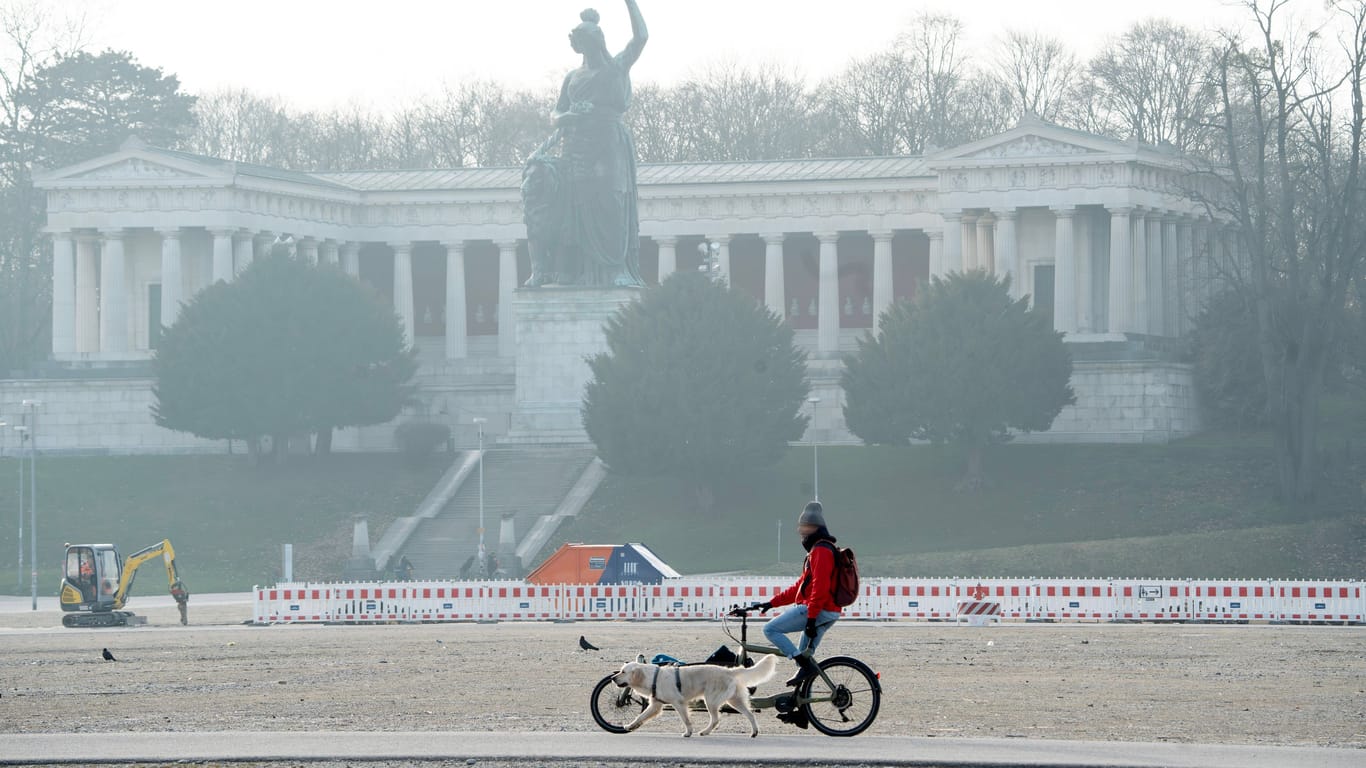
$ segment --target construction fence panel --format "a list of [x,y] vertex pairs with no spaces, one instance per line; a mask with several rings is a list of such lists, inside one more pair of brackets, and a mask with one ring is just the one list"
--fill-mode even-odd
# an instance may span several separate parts
[[1207,622],[1241,622],[1255,620],[1275,620],[1277,611],[1274,586],[1270,582],[1254,583],[1246,581],[1206,580],[1192,580],[1188,585],[1190,596],[1190,617],[1192,621]]
[[331,585],[310,585],[299,583],[284,583],[269,588],[257,588],[257,608],[254,612],[261,623],[311,623],[331,621]]
[[712,585],[671,580],[659,585],[642,586],[643,601],[643,614],[639,618],[650,619],[709,619],[714,617],[714,598]]
[[1276,586],[1280,621],[1315,623],[1360,623],[1366,620],[1362,613],[1361,582],[1306,581],[1277,581]]
[[880,598],[881,619],[919,620],[951,620],[955,617],[958,592],[956,580],[947,579],[888,579],[879,581],[877,587]]
[[1139,580],[1113,581],[1115,607],[1113,619],[1121,621],[1186,621],[1190,619],[1188,585],[1184,580]]
[[564,614],[561,618],[579,620],[640,618],[643,614],[642,598],[639,585],[573,585],[562,591],[561,603],[564,607]]
[[1033,584],[1033,600],[1026,610],[1026,619],[1060,621],[1110,621],[1115,618],[1116,604],[1113,584],[1106,580],[1066,579],[1052,579]]
[[413,606],[407,613],[414,621],[434,622],[483,619],[486,585],[475,583],[445,582],[427,582],[415,585],[412,591]]

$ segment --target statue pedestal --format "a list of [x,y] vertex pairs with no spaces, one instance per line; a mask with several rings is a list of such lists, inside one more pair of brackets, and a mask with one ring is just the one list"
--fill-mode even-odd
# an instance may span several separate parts
[[592,377],[586,359],[606,350],[605,322],[624,305],[639,298],[640,288],[592,288],[551,286],[532,289],[518,289],[513,296],[512,311],[516,335],[516,371],[515,402],[508,435],[503,442],[522,444],[591,444],[582,422],[582,405],[585,386]]

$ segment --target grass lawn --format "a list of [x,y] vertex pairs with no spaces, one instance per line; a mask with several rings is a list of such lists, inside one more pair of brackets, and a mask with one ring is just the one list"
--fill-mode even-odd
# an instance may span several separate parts
[[[115,543],[124,556],[168,537],[176,549],[180,573],[192,592],[239,591],[277,579],[283,543],[295,544],[295,575],[302,577],[336,577],[350,552],[353,514],[367,513],[373,543],[395,516],[410,514],[444,471],[446,454],[439,454],[419,469],[408,468],[394,455],[337,454],[321,460],[299,456],[283,467],[254,467],[242,456],[93,457],[41,457],[37,461],[40,594],[55,595],[64,543]],[[0,592],[14,592],[17,548],[17,460],[0,459]],[[139,574],[135,594],[165,593],[164,575],[150,562]],[[29,576],[24,573],[20,594],[29,593]]]
[[[820,495],[833,532],[859,553],[861,568],[868,575],[968,576],[1259,577],[1360,578],[1366,573],[1366,504],[1360,482],[1340,467],[1316,508],[1292,513],[1275,501],[1271,453],[1254,440],[1207,438],[1198,443],[1142,446],[1006,445],[990,451],[986,465],[994,486],[977,494],[954,491],[961,465],[952,452],[931,447],[833,447],[820,449]],[[682,573],[749,570],[790,573],[802,559],[793,524],[802,504],[812,496],[812,449],[796,448],[779,464],[715,491],[713,507],[704,510],[695,491],[675,480],[609,477],[577,521],[561,530],[561,539],[590,542],[644,541]]]
[[[820,449],[820,491],[833,532],[857,551],[867,576],[999,576],[1361,578],[1366,575],[1365,459],[1335,454],[1322,502],[1313,509],[1292,513],[1274,501],[1272,463],[1266,444],[1242,435],[1209,435],[1168,446],[1001,446],[988,453],[986,467],[994,485],[974,494],[954,491],[961,464],[950,452],[934,448],[828,447]],[[337,579],[350,549],[353,514],[368,513],[372,543],[394,517],[410,514],[444,471],[447,457],[439,453],[421,468],[408,468],[397,456],[340,454],[321,461],[302,456],[284,467],[254,467],[242,456],[39,458],[40,592],[54,594],[63,542],[113,542],[126,554],[169,537],[176,547],[183,577],[194,592],[242,590],[278,579],[281,543],[294,543],[297,579]],[[715,491],[710,508],[702,508],[696,491],[674,480],[609,477],[579,517],[557,532],[543,556],[563,540],[600,543],[645,542],[682,573],[729,571],[793,573],[801,559],[793,523],[802,504],[812,496],[812,451],[795,447],[779,464]],[[0,459],[0,592],[15,592],[17,461]],[[160,573],[139,577],[137,594],[162,593]],[[26,573],[17,592],[28,594]]]

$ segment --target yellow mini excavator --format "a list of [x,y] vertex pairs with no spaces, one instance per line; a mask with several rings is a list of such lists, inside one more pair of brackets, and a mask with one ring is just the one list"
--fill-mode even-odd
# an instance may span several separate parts
[[145,619],[122,609],[130,595],[138,567],[160,556],[164,562],[171,594],[177,603],[181,624],[187,624],[188,589],[178,576],[174,550],[168,539],[132,554],[125,562],[113,544],[66,544],[60,600],[62,610],[70,613],[62,618],[65,627],[95,627],[124,626],[143,623]]

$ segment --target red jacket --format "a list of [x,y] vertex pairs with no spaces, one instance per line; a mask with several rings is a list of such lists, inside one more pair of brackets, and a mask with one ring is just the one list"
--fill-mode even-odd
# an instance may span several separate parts
[[774,595],[769,601],[775,607],[797,603],[807,604],[809,618],[816,618],[821,611],[841,612],[841,608],[834,602],[833,593],[836,562],[833,548],[818,543],[812,546],[804,563],[802,575],[794,585]]

